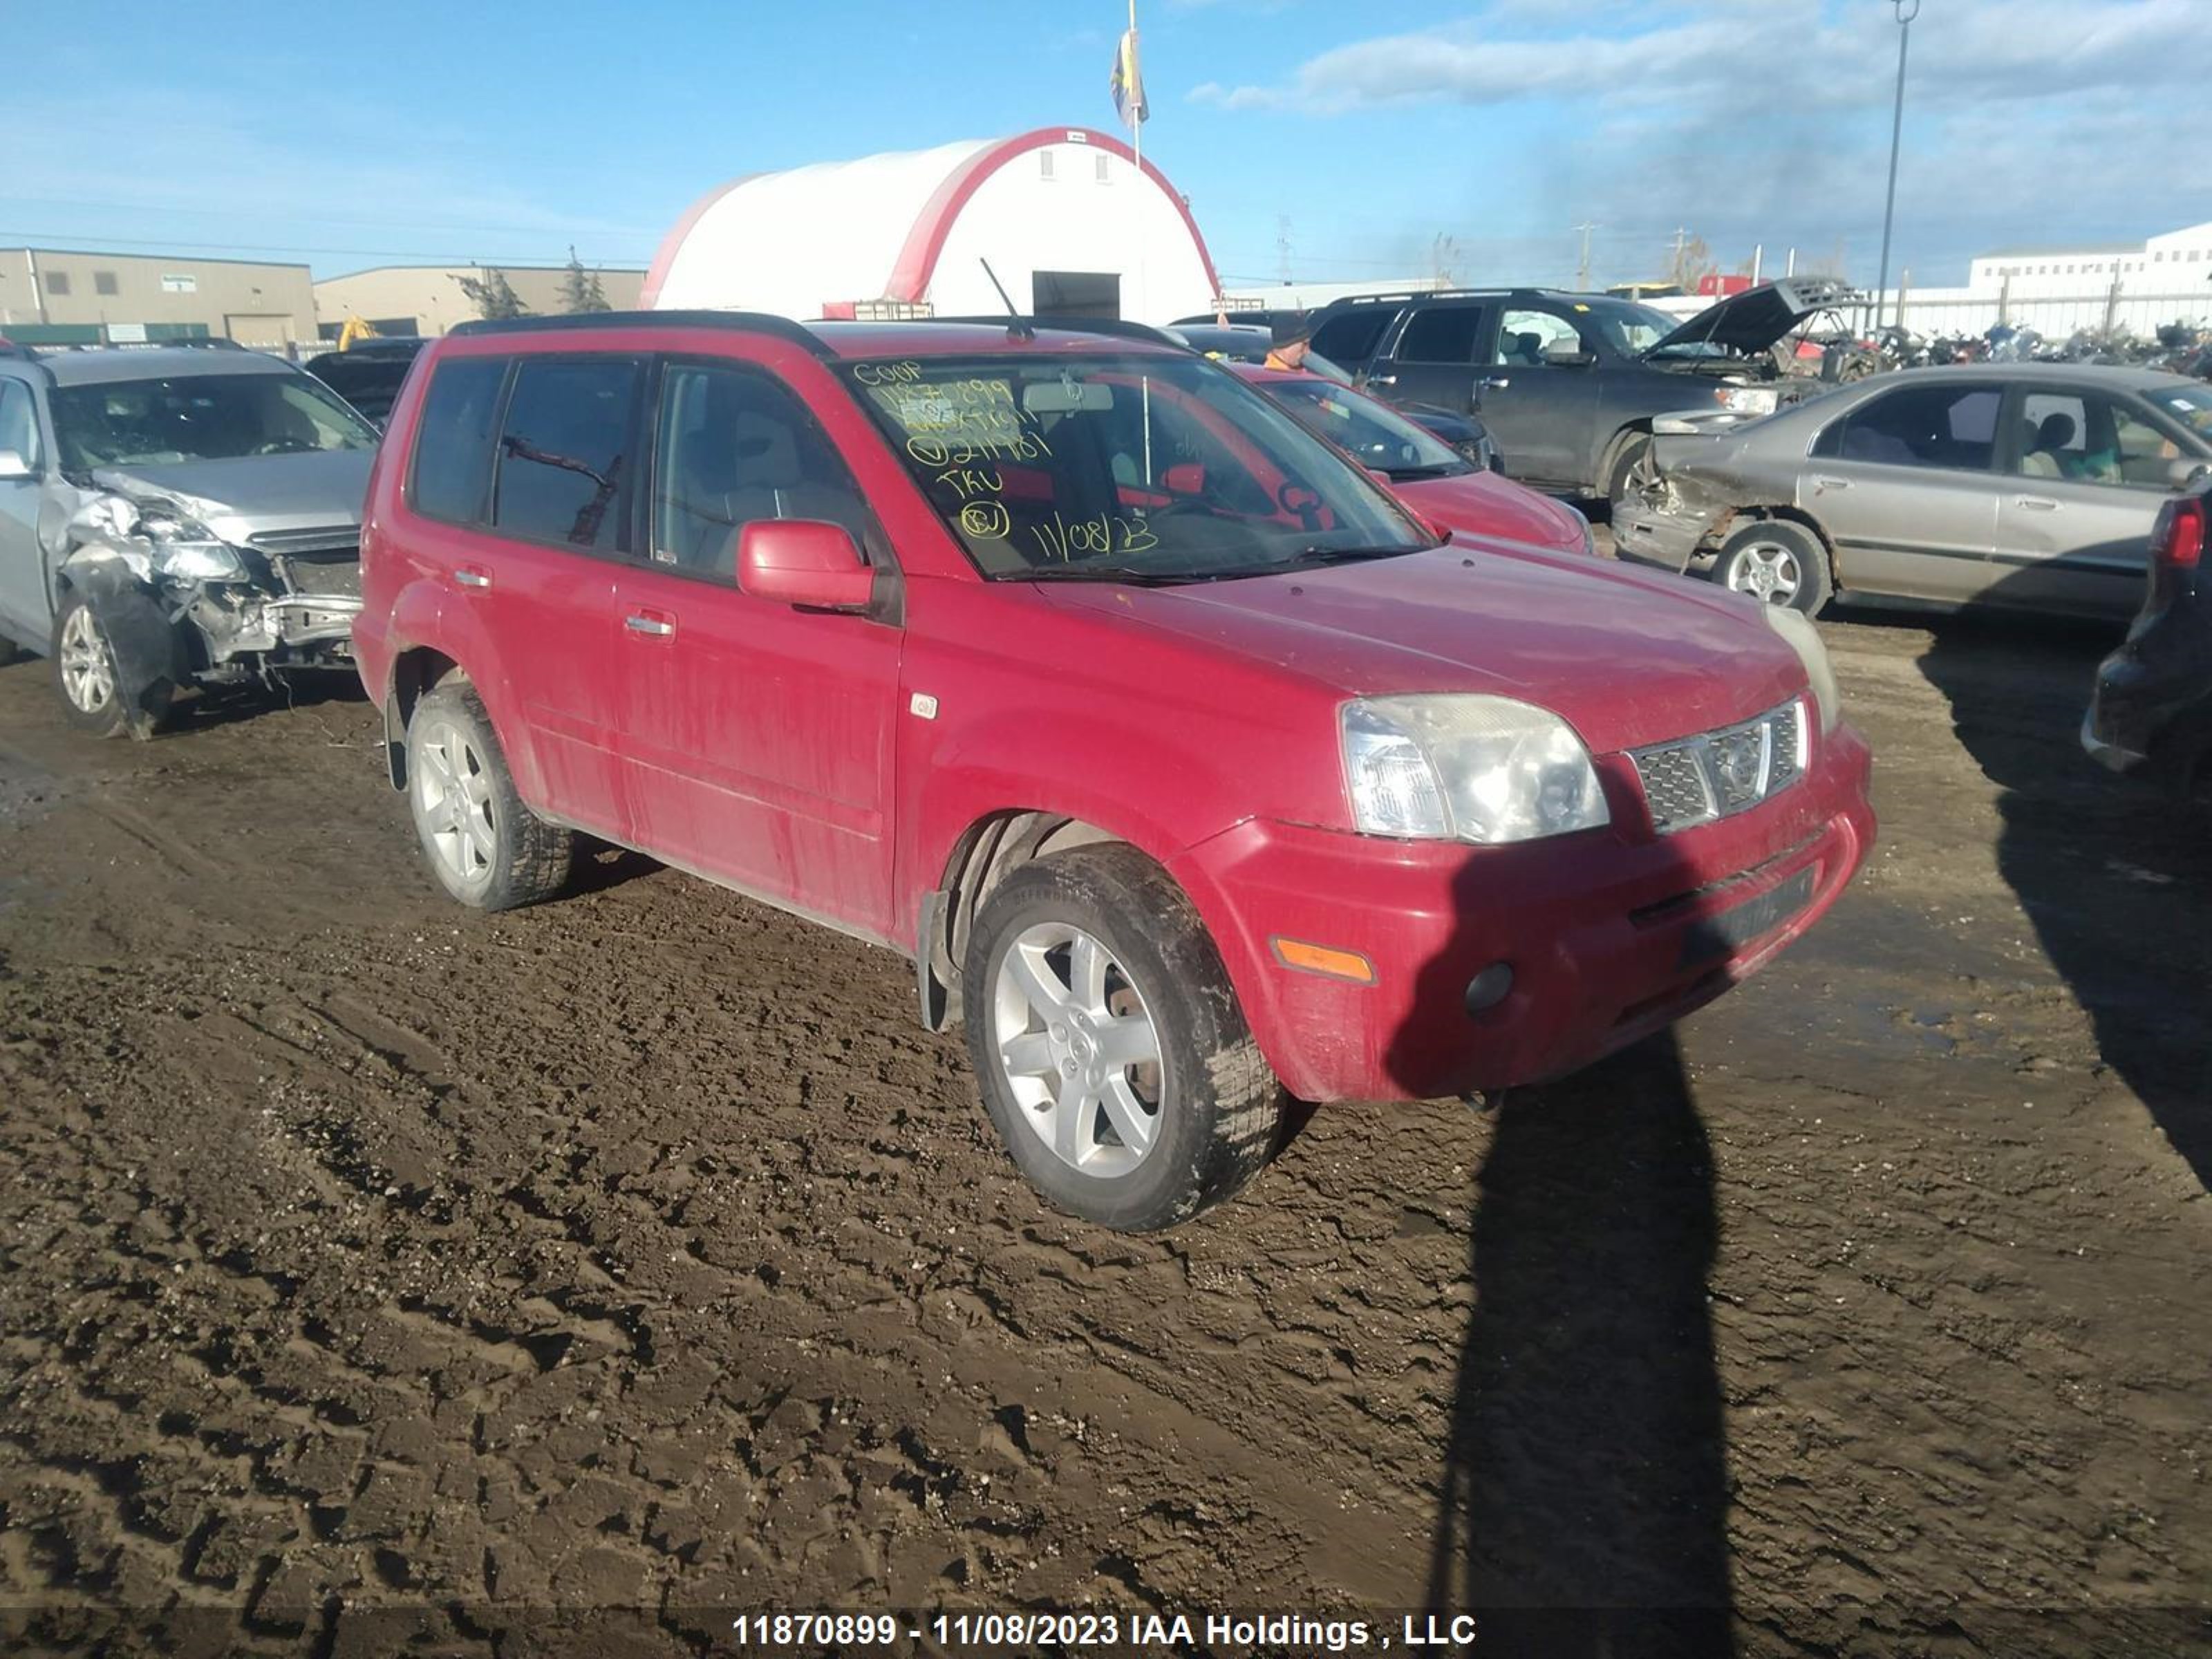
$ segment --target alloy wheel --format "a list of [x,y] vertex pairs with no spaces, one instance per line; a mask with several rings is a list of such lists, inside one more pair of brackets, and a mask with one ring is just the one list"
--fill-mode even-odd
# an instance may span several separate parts
[[62,685],[70,702],[82,714],[96,716],[109,709],[116,696],[116,675],[112,651],[88,605],[79,604],[72,610],[62,626],[59,642],[59,665]]
[[1778,542],[1753,542],[1742,548],[1733,559],[1727,584],[1731,589],[1754,596],[1765,603],[1784,605],[1794,604],[1802,586],[1802,571],[1796,550]]
[[414,775],[416,810],[434,855],[453,876],[471,886],[489,880],[496,855],[497,833],[492,811],[490,779],[482,757],[462,730],[448,724],[437,726],[410,768]]
[[1028,928],[1013,939],[1001,960],[993,990],[992,1036],[997,1058],[1023,1120],[1062,1163],[1087,1175],[1108,1178],[1127,1175],[1141,1163],[1158,1141],[1163,1095],[1160,1035],[1139,990],[1103,941],[1072,924],[1048,921]]

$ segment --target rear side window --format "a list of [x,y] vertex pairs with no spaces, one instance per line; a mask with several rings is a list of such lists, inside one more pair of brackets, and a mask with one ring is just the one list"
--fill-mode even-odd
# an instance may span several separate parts
[[462,358],[438,365],[424,400],[416,441],[411,504],[418,514],[464,525],[482,520],[484,511],[499,393],[509,363],[505,358]]
[[641,372],[636,360],[597,357],[580,360],[525,358],[519,362],[499,444],[493,526],[508,535],[586,548],[622,550],[630,472],[635,395]]
[[1345,312],[1323,322],[1313,333],[1311,349],[1338,363],[1353,367],[1363,362],[1375,352],[1383,331],[1395,313],[1388,307],[1370,307]]
[[1479,307],[1449,305],[1425,307],[1416,312],[1402,334],[1395,355],[1399,361],[1407,362],[1466,365],[1473,362],[1482,312]]

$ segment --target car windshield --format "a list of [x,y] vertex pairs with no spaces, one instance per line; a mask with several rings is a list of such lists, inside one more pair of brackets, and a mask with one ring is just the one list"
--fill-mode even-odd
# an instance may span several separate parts
[[1303,426],[1352,453],[1362,464],[1397,477],[1455,476],[1474,470],[1465,459],[1431,434],[1370,398],[1320,380],[1268,380],[1261,388],[1285,407]]
[[2160,386],[2147,394],[2152,403],[2200,437],[2212,441],[2212,387],[2192,386]]
[[983,574],[992,578],[1183,581],[1244,577],[1340,560],[1409,553],[1434,544],[1431,538],[1357,467],[1224,370],[1194,356],[1060,354],[857,362],[845,367],[854,388],[893,441],[927,497]]
[[1578,321],[1593,327],[1620,354],[1632,356],[1644,352],[1680,325],[1677,319],[1654,307],[1624,301],[1577,301]]
[[52,413],[63,466],[70,471],[322,451],[374,449],[377,433],[331,392],[303,373],[204,374],[58,386],[52,396]]

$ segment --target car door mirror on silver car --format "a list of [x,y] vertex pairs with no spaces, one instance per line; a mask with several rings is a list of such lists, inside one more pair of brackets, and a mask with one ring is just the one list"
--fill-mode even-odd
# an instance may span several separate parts
[[[2179,490],[2188,489],[2203,479],[2212,470],[2212,462],[2185,458],[2169,462],[2166,469],[2166,480],[2170,489]],[[0,465],[4,465],[6,453],[0,451]],[[4,471],[0,471],[0,476],[6,476]]]
[[33,470],[23,454],[15,450],[0,449],[0,482],[9,482],[28,479],[36,476]]

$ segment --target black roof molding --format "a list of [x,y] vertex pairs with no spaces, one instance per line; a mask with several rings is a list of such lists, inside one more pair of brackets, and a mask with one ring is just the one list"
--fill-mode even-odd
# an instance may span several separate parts
[[832,356],[823,341],[802,325],[781,316],[736,311],[695,310],[616,311],[526,317],[497,320],[473,319],[459,324],[448,331],[449,337],[504,336],[643,328],[702,328],[729,332],[768,335],[800,346],[819,357]]

